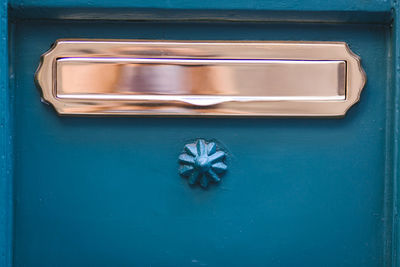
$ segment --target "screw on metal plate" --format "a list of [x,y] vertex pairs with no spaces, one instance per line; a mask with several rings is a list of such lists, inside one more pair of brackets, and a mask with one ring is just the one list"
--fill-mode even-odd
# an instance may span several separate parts
[[179,173],[188,179],[188,183],[191,185],[198,183],[204,188],[206,188],[210,182],[218,183],[221,179],[221,176],[227,171],[227,166],[224,162],[226,156],[225,152],[218,149],[215,142],[207,142],[202,139],[197,139],[194,143],[186,144],[182,153],[179,157],[180,166]]

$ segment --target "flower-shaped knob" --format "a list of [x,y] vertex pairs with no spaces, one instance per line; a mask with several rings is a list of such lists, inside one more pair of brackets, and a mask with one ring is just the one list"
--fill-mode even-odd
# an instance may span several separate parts
[[225,156],[225,152],[217,149],[217,145],[213,142],[208,143],[202,139],[198,139],[196,142],[185,145],[183,153],[179,157],[180,167],[179,171],[181,175],[188,178],[188,183],[192,185],[198,183],[204,188],[208,187],[209,182],[219,182],[223,173],[227,170],[227,166],[224,162]]

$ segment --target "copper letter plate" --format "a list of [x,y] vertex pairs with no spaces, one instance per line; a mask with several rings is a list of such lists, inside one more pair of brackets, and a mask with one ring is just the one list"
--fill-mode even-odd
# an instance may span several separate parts
[[249,42],[189,41],[116,40],[58,40],[49,52],[44,54],[36,75],[36,79],[45,101],[52,104],[60,115],[139,115],[210,116],[299,116],[303,117],[344,116],[347,110],[358,101],[366,79],[358,57],[351,52],[346,43],[338,42]]

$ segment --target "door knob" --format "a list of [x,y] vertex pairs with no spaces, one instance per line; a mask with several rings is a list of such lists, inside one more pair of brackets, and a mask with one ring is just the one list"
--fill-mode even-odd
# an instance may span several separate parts
[[220,150],[217,146],[215,142],[207,142],[203,139],[199,139],[194,142],[184,145],[184,151],[179,157],[180,167],[179,172],[182,176],[187,178],[190,185],[199,184],[204,188],[206,188],[210,182],[216,183],[220,182],[222,175],[227,171],[227,166],[225,163],[225,159],[226,155],[224,151]]

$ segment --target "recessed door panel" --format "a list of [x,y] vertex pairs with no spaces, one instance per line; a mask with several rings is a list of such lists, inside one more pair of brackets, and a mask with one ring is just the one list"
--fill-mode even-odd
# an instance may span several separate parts
[[[15,266],[312,266],[379,266],[383,260],[384,214],[385,151],[387,80],[387,52],[388,29],[382,26],[356,25],[249,23],[214,23],[74,22],[20,21],[14,25],[14,59],[15,91],[13,95],[15,118],[15,195],[14,258]],[[101,38],[187,40],[245,40],[336,41],[347,42],[352,50],[360,56],[368,78],[359,103],[350,109],[345,118],[333,119],[203,118],[107,117],[67,117],[57,115],[52,106],[40,102],[40,92],[35,86],[33,78],[40,57],[57,38]],[[185,145],[199,139],[214,142],[226,155],[227,170],[219,183],[211,184],[205,189],[198,185],[190,186],[186,178],[179,176],[179,157]]]

